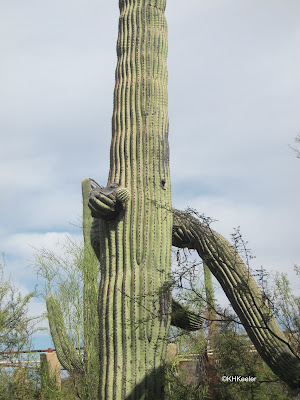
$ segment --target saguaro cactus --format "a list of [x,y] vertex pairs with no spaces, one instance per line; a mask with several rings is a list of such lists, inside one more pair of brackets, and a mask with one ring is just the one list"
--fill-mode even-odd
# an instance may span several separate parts
[[[118,59],[116,77],[108,185],[104,188],[94,183],[89,204],[94,220],[92,228],[92,244],[99,258],[101,267],[101,278],[99,294],[99,333],[101,366],[100,370],[99,399],[141,398],[152,398],[159,399],[163,397],[162,374],[165,349],[165,340],[170,322],[169,313],[171,305],[168,278],[170,264],[171,228],[172,220],[168,155],[167,78],[166,61],[167,47],[166,24],[164,16],[166,0],[119,0],[120,14],[117,50]],[[292,350],[271,314],[257,286],[238,256],[232,250],[229,244],[216,234],[209,236],[202,226],[187,215],[174,211],[173,243],[180,247],[195,248],[219,281],[260,354],[278,376],[292,386],[299,386],[299,360]]]
[[[164,15],[165,1],[138,1],[120,1],[120,19],[117,51],[118,61],[114,99],[113,130],[111,149],[111,164],[107,188],[101,187],[91,180],[83,180],[83,225],[86,266],[84,277],[84,350],[85,355],[82,363],[66,334],[61,313],[55,298],[49,297],[47,302],[52,337],[60,360],[67,369],[85,373],[88,378],[100,369],[99,399],[121,399],[130,394],[134,397],[149,394],[157,399],[162,398],[163,384],[163,370],[168,331],[171,320],[170,310],[172,305],[169,280],[172,232],[172,219],[169,168],[166,55],[167,57],[166,23]],[[101,277],[99,293],[99,329],[96,320],[96,281],[97,273],[90,255],[89,235],[91,223],[91,215],[85,206],[91,190],[90,206],[94,217],[100,217],[98,228],[94,228],[92,238],[100,263]],[[200,329],[203,319],[173,301],[174,314],[171,323],[189,330]],[[100,351],[98,355],[98,342],[95,338],[95,330],[99,335]]]
[[[93,288],[92,308],[87,307],[89,296],[85,291],[85,320],[88,326],[94,325],[99,335],[85,338],[95,350],[96,358],[90,363],[99,369],[98,399],[163,399],[163,375],[167,333],[170,323],[192,330],[197,329],[202,325],[201,317],[189,312],[171,299],[169,280],[173,218],[173,245],[196,249],[209,269],[218,279],[259,353],[277,375],[291,386],[299,387],[299,359],[280,330],[256,284],[239,257],[225,239],[211,231],[189,215],[172,209],[171,200],[169,165],[166,58],[167,54],[167,29],[164,15],[166,0],[119,0],[120,16],[117,49],[118,61],[116,71],[109,178],[106,187],[99,186],[94,180],[85,181],[90,193],[89,206],[94,219],[91,230],[91,243],[100,262],[101,275],[98,302],[99,328],[95,321],[95,275],[86,275],[87,288]],[[85,367],[69,342],[55,299],[50,298],[47,303],[51,327],[51,315],[55,315],[51,331],[61,361],[67,357],[69,369],[93,371],[90,367]],[[86,224],[85,243],[88,247],[88,234],[90,227],[90,215],[84,212]],[[174,311],[171,318],[171,306]]]

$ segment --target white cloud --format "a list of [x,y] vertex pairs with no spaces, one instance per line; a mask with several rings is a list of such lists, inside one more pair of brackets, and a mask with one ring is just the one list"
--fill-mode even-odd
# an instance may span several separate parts
[[37,282],[37,274],[34,267],[35,263],[35,255],[42,250],[53,252],[58,255],[62,255],[64,251],[63,244],[70,240],[78,244],[82,239],[81,233],[59,232],[47,232],[45,233],[19,233],[11,235],[6,238],[1,237],[1,252],[3,252],[6,260],[7,265],[5,271],[6,276],[11,276],[17,286],[20,285],[23,290],[33,290]]
[[22,257],[27,258],[31,256],[34,249],[46,249],[50,251],[57,251],[60,249],[60,245],[68,239],[69,237],[72,241],[77,242],[81,239],[81,235],[77,234],[78,235],[71,234],[68,232],[49,232],[45,233],[21,233],[10,236],[4,243],[5,248],[9,253],[13,253],[17,248],[18,254]]

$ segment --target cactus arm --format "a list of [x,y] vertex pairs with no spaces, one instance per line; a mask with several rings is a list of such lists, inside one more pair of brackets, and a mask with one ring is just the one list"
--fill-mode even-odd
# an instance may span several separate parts
[[117,197],[116,193],[114,192],[109,195],[93,189],[90,194],[90,199],[89,197],[88,205],[90,209],[90,213],[92,217],[97,218],[101,218],[105,220],[112,220],[117,217],[119,213],[123,208],[123,203]]
[[72,372],[83,373],[84,369],[83,367],[83,363],[80,356],[74,347],[71,341],[67,335],[65,327],[61,310],[59,305],[57,301],[53,296],[49,296],[46,300],[47,311],[51,335],[53,340],[57,356],[61,364],[67,371]]
[[204,320],[204,318],[189,310],[173,299],[172,300],[172,308],[171,321],[171,325],[181,328],[188,331],[193,331],[197,330],[202,329]]
[[277,376],[293,388],[300,388],[300,360],[281,331],[276,320],[271,313],[267,303],[256,283],[243,262],[234,249],[226,239],[203,224],[195,218],[188,214],[177,210],[173,210],[173,246],[184,247],[197,250],[199,255],[219,282],[253,343],[263,359]]

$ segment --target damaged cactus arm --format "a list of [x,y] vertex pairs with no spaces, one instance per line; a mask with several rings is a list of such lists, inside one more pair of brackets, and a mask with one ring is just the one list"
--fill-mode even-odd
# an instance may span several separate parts
[[130,195],[129,191],[125,188],[116,183],[111,183],[105,187],[100,186],[97,182],[92,179],[89,179],[92,190],[91,191],[88,204],[93,218],[101,218],[107,221],[111,220],[117,217],[121,210],[125,209],[126,202],[130,199]]

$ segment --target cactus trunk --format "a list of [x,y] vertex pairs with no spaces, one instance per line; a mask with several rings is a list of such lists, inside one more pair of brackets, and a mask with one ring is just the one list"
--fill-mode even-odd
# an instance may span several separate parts
[[166,0],[119,0],[120,9],[119,30],[117,46],[117,61],[110,157],[109,187],[120,186],[130,193],[122,210],[110,220],[100,219],[99,233],[101,278],[99,292],[99,324],[100,364],[99,399],[127,399],[163,398],[163,373],[167,336],[170,323],[171,298],[168,283],[170,268],[172,228],[172,216],[169,165],[167,94],[167,27],[164,13]]

